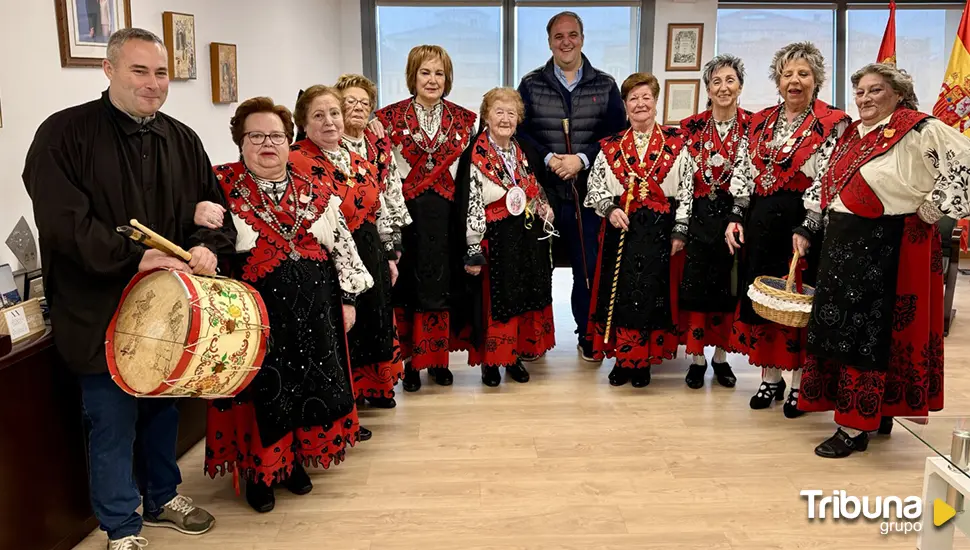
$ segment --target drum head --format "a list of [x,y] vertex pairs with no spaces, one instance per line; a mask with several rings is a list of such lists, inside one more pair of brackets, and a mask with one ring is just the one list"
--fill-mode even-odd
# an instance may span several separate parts
[[186,347],[192,319],[189,292],[176,274],[165,270],[151,273],[137,282],[132,288],[117,312],[117,321],[112,344],[118,373],[129,387],[137,393],[146,394],[155,390],[167,380],[176,368]]

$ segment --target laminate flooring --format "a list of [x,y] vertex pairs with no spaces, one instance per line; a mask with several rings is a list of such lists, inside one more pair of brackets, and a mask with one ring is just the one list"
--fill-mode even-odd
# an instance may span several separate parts
[[[708,374],[703,390],[690,390],[683,382],[689,360],[684,354],[655,368],[648,388],[611,387],[607,380],[612,361],[597,365],[579,359],[569,309],[570,273],[556,269],[554,287],[558,345],[543,360],[527,365],[533,380],[521,385],[505,377],[497,389],[481,385],[479,369],[466,367],[464,354],[452,354],[453,387],[436,386],[422,373],[423,389],[412,395],[399,390],[396,410],[363,409],[361,423],[374,431],[374,438],[347,451],[347,461],[329,470],[311,470],[315,490],[302,498],[278,489],[275,511],[257,515],[234,493],[230,477],[211,479],[202,474],[204,446],[201,442],[180,461],[184,481],[179,490],[218,517],[216,526],[204,536],[190,537],[169,529],[144,528],[150,549],[292,550],[297,549],[385,550],[467,550],[826,549],[915,549],[916,535],[880,535],[879,524],[862,521],[808,521],[806,500],[798,495],[802,489],[845,490],[854,496],[921,496],[924,459],[933,453],[898,425],[891,436],[874,439],[867,451],[839,461],[816,458],[812,449],[834,431],[832,413],[809,414],[794,420],[784,418],[780,402],[768,410],[752,411],[747,402],[759,385],[760,372],[739,355],[729,357],[739,379],[735,389],[719,387]],[[946,414],[970,414],[970,278],[960,275],[955,306],[959,313],[946,344]],[[76,548],[104,549],[105,535],[97,530]],[[956,548],[970,549],[970,542],[958,532]]]

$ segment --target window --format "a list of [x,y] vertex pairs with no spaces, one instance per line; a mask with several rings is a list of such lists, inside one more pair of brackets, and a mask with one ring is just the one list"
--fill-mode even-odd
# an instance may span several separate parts
[[743,60],[746,70],[745,83],[740,100],[741,106],[754,112],[778,103],[780,99],[774,80],[769,78],[768,71],[775,52],[789,43],[797,41],[810,41],[818,47],[825,59],[825,81],[819,93],[819,100],[835,104],[833,79],[835,75],[832,69],[835,61],[835,42],[834,9],[719,9],[717,19],[716,52],[736,55]]
[[[931,113],[938,96],[953,44],[963,10],[925,9],[896,9],[896,36],[897,66],[906,71],[913,77],[915,89],[921,111]],[[847,11],[847,64],[845,68],[846,90],[846,110],[853,118],[858,116],[851,84],[851,74],[869,63],[875,62],[889,16],[889,9],[852,9]]]
[[515,7],[515,81],[512,85],[517,86],[523,76],[534,69],[543,66],[551,57],[546,30],[546,26],[550,18],[561,11],[574,11],[583,20],[584,30],[583,52],[594,67],[610,74],[619,82],[637,70],[639,41],[639,7],[627,5],[623,6],[556,7],[552,6],[535,7],[527,6]]
[[460,6],[377,6],[378,83],[381,106],[409,97],[405,72],[408,53],[414,45],[437,44],[446,49],[453,63],[453,87],[448,99],[475,112],[479,110],[484,92],[502,84],[502,51],[501,6],[474,7]]

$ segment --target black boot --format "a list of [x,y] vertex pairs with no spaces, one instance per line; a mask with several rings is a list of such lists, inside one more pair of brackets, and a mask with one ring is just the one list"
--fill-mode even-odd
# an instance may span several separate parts
[[848,456],[857,451],[866,451],[869,440],[868,432],[863,432],[855,437],[851,437],[839,427],[834,435],[819,445],[815,449],[815,454],[824,458],[843,458]]
[[613,386],[622,386],[631,380],[632,369],[622,368],[624,367],[614,366],[609,375],[609,383]]
[[498,366],[486,366],[482,365],[482,381],[486,386],[493,387],[497,387],[501,381],[501,375]]
[[885,416],[881,418],[881,419],[877,434],[881,435],[890,435],[892,431],[894,423],[893,417],[889,416]]
[[429,375],[436,384],[443,386],[450,386],[453,382],[453,374],[448,367],[437,367],[429,369]]
[[756,394],[750,400],[749,404],[751,409],[764,409],[770,406],[773,400],[780,401],[784,399],[784,393],[786,386],[784,379],[776,383],[768,383],[763,380]]
[[685,381],[688,387],[692,389],[699,389],[703,387],[704,383],[704,378],[707,368],[706,360],[703,365],[694,364],[690,365]]
[[359,436],[358,434],[359,441],[367,441],[371,439],[373,434],[372,431],[360,425],[359,430]]
[[783,408],[785,416],[790,419],[797,418],[805,414],[805,411],[799,410],[797,406],[798,400],[799,389],[793,388],[790,392],[785,404]]
[[374,408],[387,409],[396,408],[396,400],[392,397],[368,397],[366,399],[368,404]]
[[246,493],[245,497],[249,505],[256,511],[262,513],[266,513],[272,511],[275,506],[275,497],[273,488],[262,483],[250,481],[246,481]]
[[712,366],[715,378],[720,385],[727,388],[732,388],[736,386],[737,379],[728,363],[720,363],[712,361]]
[[299,495],[304,495],[310,493],[313,487],[309,476],[303,466],[298,462],[294,467],[290,476],[281,484],[294,494]]
[[527,383],[530,379],[529,373],[521,362],[522,361],[518,361],[514,364],[506,367],[506,371],[510,378],[519,383]]
[[630,377],[632,387],[637,388],[642,388],[648,386],[651,381],[651,369],[649,366],[643,368],[633,369]]
[[409,362],[405,364],[403,384],[402,385],[404,390],[408,392],[417,392],[421,387],[421,379],[418,371],[413,368]]

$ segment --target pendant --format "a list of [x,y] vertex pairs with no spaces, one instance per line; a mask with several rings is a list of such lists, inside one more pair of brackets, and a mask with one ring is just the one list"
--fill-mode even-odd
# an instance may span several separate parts
[[724,165],[725,161],[724,157],[719,153],[717,153],[710,157],[709,162],[710,166],[715,167],[720,167]]
[[704,148],[709,151],[713,149],[714,145],[713,142],[709,141],[706,141],[704,144]]
[[711,179],[713,175],[712,170],[709,168],[705,170],[704,174],[706,178]]
[[425,164],[426,170],[430,171],[434,169],[435,163],[433,157],[429,156]]
[[519,216],[524,212],[527,199],[526,193],[519,187],[514,187],[509,189],[506,195],[506,206],[510,213],[515,216]]
[[250,208],[248,204],[242,204],[240,207],[240,208],[243,212],[247,212],[251,209]]
[[301,255],[300,254],[295,248],[291,248],[291,250],[289,253],[290,260],[297,261],[301,259]]
[[283,210],[283,209],[282,205],[274,205],[273,209],[274,208],[277,212],[282,212]]
[[773,174],[768,173],[763,176],[761,186],[762,184],[763,189],[767,190],[771,188],[774,184],[776,180]]

